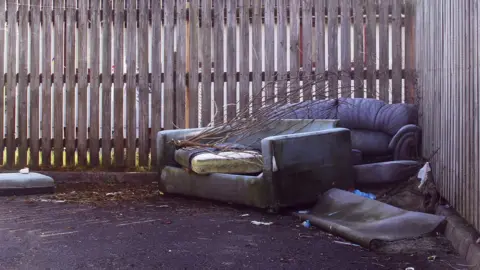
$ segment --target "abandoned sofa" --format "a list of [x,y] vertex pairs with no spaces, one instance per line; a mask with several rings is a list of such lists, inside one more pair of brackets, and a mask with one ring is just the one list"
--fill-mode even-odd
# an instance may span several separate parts
[[261,166],[255,173],[255,167],[243,173],[238,171],[234,173],[207,173],[208,168],[203,168],[201,160],[195,165],[198,173],[192,172],[192,152],[181,148],[177,149],[171,140],[182,140],[199,133],[203,129],[189,129],[162,131],[157,134],[157,149],[158,167],[160,175],[160,189],[166,193],[180,194],[252,206],[275,211],[282,207],[306,204],[315,202],[319,194],[333,187],[344,189],[349,189],[353,187],[353,170],[351,160],[351,145],[350,130],[337,127],[338,120],[278,120],[271,123],[269,129],[246,138],[231,138],[227,142],[251,146],[251,149],[260,149]]
[[291,110],[286,118],[291,119],[339,119],[339,127],[351,129],[352,149],[353,161],[354,165],[378,162],[400,160],[415,160],[420,156],[421,138],[421,129],[418,125],[418,111],[417,107],[411,104],[388,104],[380,100],[364,98],[337,98],[339,99],[307,101],[300,103],[286,105],[278,110]]

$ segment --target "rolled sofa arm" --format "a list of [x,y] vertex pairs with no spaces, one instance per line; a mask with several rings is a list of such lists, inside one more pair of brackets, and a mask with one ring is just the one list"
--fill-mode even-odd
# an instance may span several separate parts
[[415,160],[421,157],[421,128],[416,125],[411,124],[404,126],[395,134],[390,142],[389,147],[389,151],[393,152],[393,160]]
[[351,141],[350,130],[343,128],[334,128],[326,130],[268,137],[261,141],[264,166],[263,177],[271,189],[272,197],[278,206],[315,202],[318,195],[333,187],[344,189],[353,188],[353,170],[351,162]]
[[201,132],[205,128],[195,128],[193,129],[187,129],[167,130],[158,132],[156,137],[157,143],[157,147],[156,151],[157,157],[157,168],[160,174],[164,167],[168,165],[172,165],[172,166],[176,164],[174,159],[175,151],[175,146],[169,142],[173,140],[177,140],[186,139],[186,138],[197,134]]

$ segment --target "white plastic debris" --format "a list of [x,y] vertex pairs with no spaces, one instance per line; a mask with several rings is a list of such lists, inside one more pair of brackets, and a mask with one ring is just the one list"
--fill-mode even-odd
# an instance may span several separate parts
[[24,168],[20,170],[19,173],[24,174],[29,174],[29,168]]
[[244,214],[240,215],[240,217],[247,217],[251,215],[249,214]]
[[480,239],[479,237],[476,241],[476,244],[480,244]]
[[421,188],[427,179],[427,175],[431,170],[431,166],[430,168],[429,162],[426,162],[424,166],[420,169],[417,176],[420,180],[420,184],[419,184],[418,188]]
[[122,192],[113,192],[109,193],[106,193],[106,196],[114,196],[122,194]]
[[308,214],[309,212],[309,210],[301,210],[297,212],[300,214]]
[[405,270],[415,270],[415,268],[413,267],[409,267],[405,268]]
[[273,224],[273,222],[267,222],[255,221],[251,221],[251,224],[259,226],[260,225],[262,225],[269,226]]

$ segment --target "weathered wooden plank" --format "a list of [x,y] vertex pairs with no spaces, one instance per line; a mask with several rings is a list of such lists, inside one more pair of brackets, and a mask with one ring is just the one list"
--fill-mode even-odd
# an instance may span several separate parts
[[224,12],[225,0],[214,0],[213,22],[213,26],[214,48],[215,46],[214,55],[214,117],[214,121],[215,125],[223,123],[224,119],[224,112],[225,108],[224,101],[224,40],[223,36],[224,20]]
[[199,24],[199,0],[193,0],[190,2],[189,13],[189,60],[187,68],[188,74],[188,80],[189,84],[188,86],[189,92],[188,96],[189,100],[188,109],[189,115],[189,128],[194,128],[198,127],[199,119],[199,79],[198,75],[199,69],[199,41],[198,43],[200,25]]
[[42,166],[47,167],[51,166],[51,132],[52,128],[51,111],[51,99],[52,97],[51,92],[52,80],[51,82],[52,66],[52,59],[51,46],[52,42],[51,38],[52,24],[52,0],[42,0],[42,17],[43,22],[42,27],[42,49],[43,47],[42,56],[42,77],[43,75],[42,84],[42,119],[41,123],[42,137]]
[[[302,11],[303,16],[302,20],[302,65],[304,76],[302,79],[304,87],[303,92],[303,100],[312,100],[312,85],[313,79],[312,75],[313,67],[312,59],[313,45],[313,33],[312,24],[313,0],[305,0],[301,3],[303,4]],[[272,33],[273,35],[273,28]]]
[[376,12],[375,5],[374,1],[366,1],[366,14],[367,20],[365,32],[365,59],[367,71],[367,79],[366,86],[367,98],[373,98],[377,96],[376,89],[376,79],[375,75],[376,67],[376,61],[377,57],[376,52]]
[[401,76],[402,68],[402,32],[401,13],[402,1],[393,1],[392,14],[392,20],[393,18],[392,27],[392,103],[398,103],[402,102],[402,74]]
[[249,106],[250,98],[250,86],[249,77],[250,65],[249,67],[250,59],[250,39],[249,41],[250,33],[249,29],[250,27],[249,11],[250,5],[250,0],[241,0],[240,5],[240,34],[239,49],[241,57],[239,58],[240,64],[239,93],[240,112],[245,112]]
[[318,82],[315,86],[315,95],[316,99],[324,99],[326,96],[325,71],[325,20],[319,18],[325,18],[325,0],[316,0],[315,3],[315,19],[316,52],[315,75]]
[[[150,60],[149,56],[148,41],[148,29],[149,25],[148,16],[148,0],[139,0],[139,18],[138,41],[138,49],[139,83],[139,118],[139,124],[138,122],[139,130],[139,166],[147,166],[150,152],[149,145],[149,88],[148,77],[149,69],[148,65]],[[179,23],[182,21],[179,17]]]
[[28,133],[27,116],[28,106],[27,108],[28,85],[27,77],[28,73],[28,4],[28,0],[20,0],[18,8],[19,22],[18,30],[19,40],[18,64],[19,68],[18,81],[18,109],[19,113],[18,122],[18,135],[19,139],[18,156],[18,165],[24,168],[27,164],[27,153],[28,149],[27,140]]
[[[405,25],[405,102],[412,104],[415,102],[414,74],[415,66],[415,23],[415,11],[414,2],[410,0],[406,0],[405,16],[406,20]],[[442,80],[443,83],[446,80]]]
[[186,0],[177,0],[177,37],[176,62],[175,66],[176,72],[176,87],[175,89],[176,97],[175,101],[176,105],[176,126],[179,128],[185,128],[186,124],[186,105],[185,100],[186,90],[185,92],[186,84],[185,76],[186,70],[186,61],[185,63],[186,55]]
[[114,20],[114,144],[114,153],[115,165],[118,167],[124,166],[125,157],[124,156],[124,83],[123,79],[124,65],[124,21],[125,15],[124,4],[124,0],[116,0],[114,9],[115,13]]
[[107,168],[111,166],[111,152],[112,122],[112,107],[111,100],[112,92],[111,94],[112,82],[111,78],[112,72],[112,57],[111,53],[112,31],[112,21],[113,17],[112,6],[112,1],[102,1],[103,16],[102,35],[101,45],[103,53],[102,56],[102,110],[102,154],[101,158],[102,162],[102,166]]
[[161,18],[161,1],[152,1],[152,54],[152,100],[151,127],[152,131],[150,136],[152,148],[151,162],[152,166],[157,166],[157,155],[153,153],[157,147],[156,140],[156,135],[161,129],[162,105],[161,107],[162,99],[162,88],[161,75],[162,71],[161,60],[162,51],[161,38],[162,21]]
[[71,166],[75,165],[75,147],[76,119],[75,115],[76,111],[76,84],[75,80],[76,72],[76,61],[75,57],[76,49],[75,33],[76,29],[76,9],[70,7],[76,6],[76,0],[66,0],[66,6],[71,8],[66,8],[66,22],[65,41],[66,43],[65,50],[66,64],[65,62],[66,70],[65,78],[66,84],[66,130],[65,134],[66,138],[66,165]]
[[[6,102],[7,106],[7,113],[6,117],[7,121],[7,166],[12,167],[15,163],[15,153],[16,149],[15,138],[15,115],[16,93],[16,57],[9,57],[7,60],[7,98]],[[7,55],[16,55],[17,43],[17,33],[16,12],[8,12],[8,46]],[[11,11],[17,11],[17,3],[11,1],[7,3],[7,9]]]
[[364,81],[363,77],[364,65],[364,31],[363,24],[364,1],[353,1],[354,29],[354,97],[359,98],[364,98]]
[[389,7],[391,4],[391,0],[381,0],[379,8],[379,72],[379,99],[389,103],[389,59]]
[[340,73],[341,81],[341,97],[352,97],[352,91],[350,74],[352,61],[351,58],[351,20],[350,16],[351,4],[351,0],[342,0],[340,4],[341,6],[341,75]]
[[94,167],[98,166],[100,163],[99,157],[100,147],[99,143],[100,135],[100,102],[100,77],[99,79],[100,70],[100,1],[91,1],[90,16],[91,30],[89,39],[90,43],[90,85],[90,130],[89,134],[90,142],[89,146],[90,160],[90,165]]
[[274,18],[275,6],[275,0],[265,0],[265,9],[264,37],[265,65],[264,63],[265,73],[265,104],[268,105],[275,103],[275,80],[274,76],[275,66],[275,35],[274,37],[275,29],[275,22]]
[[328,98],[334,98],[338,97],[340,90],[338,86],[338,81],[339,77],[338,70],[338,21],[337,17],[338,15],[338,1],[328,1],[328,58],[328,74],[329,72],[328,81]]
[[77,137],[78,143],[77,149],[78,153],[78,163],[80,166],[84,166],[88,164],[87,151],[87,129],[88,117],[87,119],[88,102],[87,98],[88,92],[88,83],[87,79],[88,71],[88,35],[87,37],[88,29],[88,16],[87,18],[88,4],[86,1],[78,1],[78,57],[77,61],[78,65],[78,133]]
[[252,70],[253,74],[252,87],[252,110],[254,111],[262,107],[262,80],[261,76],[262,68],[262,34],[261,30],[262,20],[262,13],[261,5],[260,1],[254,1],[253,4],[252,31]]
[[212,24],[211,10],[212,4],[212,0],[202,0],[201,2],[202,6],[201,11],[201,49],[202,47],[201,56],[202,77],[201,96],[201,122],[200,126],[205,127],[210,124],[211,118],[211,73],[211,46]]
[[174,86],[174,38],[174,1],[164,1],[165,15],[164,44],[164,55],[165,67],[164,74],[165,78],[164,85],[164,96],[165,100],[164,105],[164,129],[173,129],[174,125],[175,117],[174,118],[175,110],[175,105],[173,101],[175,97]]
[[300,54],[299,56],[300,46],[299,42],[300,40],[299,36],[300,24],[300,1],[292,1],[288,4],[290,4],[290,77],[289,102],[295,103],[300,101],[299,88],[300,84],[299,84]]
[[282,103],[287,103],[287,87],[288,85],[286,80],[287,78],[287,55],[288,51],[287,46],[287,23],[288,25],[287,16],[287,0],[278,0],[277,3],[277,34],[277,73],[278,71],[277,80],[278,80],[277,85],[277,102]]
[[[53,110],[54,130],[54,166],[59,167],[63,165],[63,89],[64,85],[63,83],[64,61],[64,34],[63,13],[58,11],[63,11],[65,2],[63,0],[59,2],[56,2],[55,6],[54,21],[54,93],[53,106],[55,109]],[[79,111],[79,120],[80,118],[80,113],[84,113]],[[79,57],[83,55],[79,53]]]
[[[479,167],[478,167],[480,155],[479,151],[480,147],[479,142],[479,118],[475,117],[479,112],[479,95],[478,91],[473,91],[473,109],[471,112],[473,115],[473,132],[474,136],[473,141],[473,145],[474,151],[471,152],[473,156],[474,160],[472,161],[478,166],[472,166],[474,171],[473,179],[475,179],[473,189],[470,191],[474,193],[474,197],[470,203],[473,207],[480,204],[480,190],[479,171]],[[473,89],[479,89],[479,75],[480,71],[479,66],[479,55],[478,53],[480,49],[478,45],[479,45],[479,35],[478,31],[473,31],[473,42],[472,40],[473,48],[473,66],[476,67],[473,71]],[[474,13],[473,17],[473,25],[480,25],[480,4],[478,0],[475,0],[473,9]],[[480,214],[478,211],[472,210],[475,215],[472,219],[472,222],[478,230],[480,227]]]
[[127,167],[134,167],[136,164],[136,107],[137,94],[136,73],[137,69],[136,52],[137,43],[136,41],[137,35],[136,30],[137,26],[136,13],[137,6],[135,0],[127,0],[127,30],[126,59],[127,69],[126,92],[126,111],[127,143],[127,158],[126,156]]
[[[2,112],[0,115],[0,165],[4,165],[4,150],[5,144],[4,146],[5,124],[5,97],[6,93],[5,91],[7,86],[5,83],[5,76],[2,75],[5,74],[4,60],[5,61],[4,55],[5,45],[5,33],[7,33],[5,27],[5,23],[4,24],[4,28],[0,30],[0,52],[2,52],[0,55],[0,74],[3,76],[0,76],[0,87],[2,90],[0,96],[0,112]],[[5,12],[0,12],[0,22],[6,22]],[[0,10],[6,10],[6,1],[0,1]]]
[[227,121],[228,121],[234,118],[236,114],[237,104],[237,97],[236,64],[237,59],[236,36],[236,24],[237,2],[236,0],[228,0],[226,5],[227,13],[227,79],[227,92],[226,90],[227,98],[227,106],[226,110],[227,114]]

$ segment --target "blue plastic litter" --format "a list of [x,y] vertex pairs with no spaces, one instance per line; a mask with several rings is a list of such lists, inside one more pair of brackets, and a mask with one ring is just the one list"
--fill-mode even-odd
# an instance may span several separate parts
[[374,200],[376,199],[376,196],[374,194],[370,193],[366,193],[359,190],[355,190],[353,193],[360,196],[368,198]]
[[309,220],[305,220],[302,224],[305,228],[310,228],[311,226],[310,221]]

